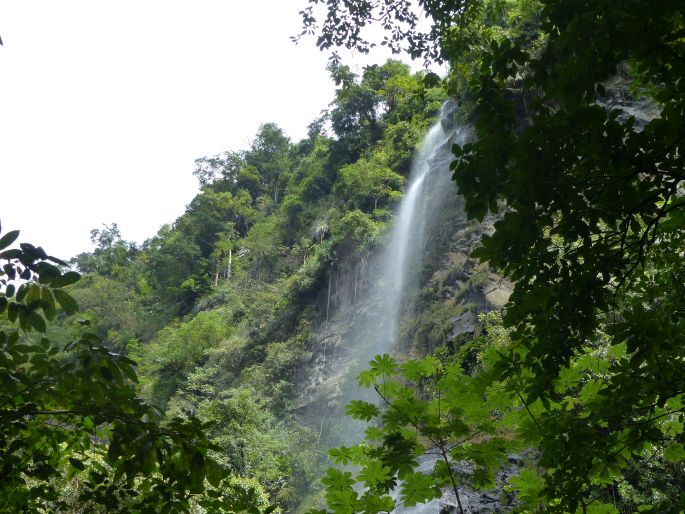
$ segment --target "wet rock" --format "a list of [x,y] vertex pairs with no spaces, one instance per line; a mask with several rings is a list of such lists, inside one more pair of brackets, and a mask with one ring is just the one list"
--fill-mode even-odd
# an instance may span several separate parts
[[449,334],[449,338],[452,339],[462,335],[475,332],[480,324],[477,314],[473,311],[469,310],[456,317],[449,319],[453,326]]
[[[507,456],[507,460],[496,475],[496,487],[489,491],[483,491],[464,486],[458,488],[460,503],[465,514],[479,514],[502,513],[510,512],[520,504],[515,495],[506,488],[509,478],[518,474],[521,468],[527,460],[536,460],[536,454],[530,450],[519,453],[513,453]],[[439,499],[438,508],[433,510],[430,514],[459,514],[458,502],[452,489],[445,489],[443,496]],[[463,482],[468,482],[469,476],[473,474],[474,470],[473,466],[467,462],[453,463],[453,469]]]

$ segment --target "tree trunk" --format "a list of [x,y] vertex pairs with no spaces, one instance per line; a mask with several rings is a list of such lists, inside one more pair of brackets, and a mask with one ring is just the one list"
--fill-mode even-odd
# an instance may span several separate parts
[[230,279],[232,274],[232,248],[229,247],[229,255],[227,271],[227,279]]

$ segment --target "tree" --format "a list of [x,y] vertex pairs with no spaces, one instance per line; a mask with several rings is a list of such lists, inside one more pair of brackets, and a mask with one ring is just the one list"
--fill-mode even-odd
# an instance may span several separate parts
[[404,181],[403,177],[395,173],[389,168],[373,160],[367,160],[363,158],[352,164],[345,166],[340,170],[340,177],[334,189],[345,198],[349,199],[354,207],[370,211],[377,209],[379,200],[384,202],[400,196],[400,190]]
[[73,258],[71,262],[83,273],[92,273],[96,272],[104,276],[110,277],[119,276],[139,251],[135,243],[123,240],[119,229],[115,222],[110,226],[103,224],[104,229],[92,229],[90,235],[90,240],[96,247],[92,253],[82,253]]
[[[548,510],[586,512],[596,502],[628,483],[656,458],[682,463],[685,370],[683,364],[683,261],[685,217],[683,197],[685,125],[685,10],[679,1],[575,1],[571,0],[435,2],[418,1],[432,19],[430,32],[420,32],[410,2],[331,2],[319,35],[318,46],[346,45],[364,50],[370,48],[357,29],[378,16],[392,33],[384,41],[396,49],[405,40],[412,55],[454,64],[446,85],[468,95],[476,138],[455,150],[454,177],[465,199],[468,216],[482,219],[489,210],[502,216],[475,255],[516,281],[515,290],[506,309],[505,324],[512,329],[512,343],[496,367],[499,379],[518,386],[526,405],[542,405],[533,439],[540,448],[545,482],[540,498]],[[663,486],[641,509],[679,511],[685,508],[683,488]],[[601,371],[584,368],[566,388],[558,383],[588,355],[600,355]],[[641,96],[650,101],[655,116],[639,118],[626,102]],[[315,27],[314,6],[303,12],[306,33]],[[475,65],[463,66],[465,54]]]
[[277,205],[287,182],[288,176],[291,170],[291,164],[289,156],[290,142],[281,129],[273,123],[268,123],[260,126],[250,149],[245,155],[245,159],[248,165],[255,167],[275,205]]
[[[1,510],[5,512],[49,512],[71,510],[72,502],[90,509],[105,509],[109,512],[188,512],[191,502],[215,512],[230,512],[256,506],[255,491],[238,491],[230,485],[226,490],[216,489],[228,475],[207,453],[212,447],[204,433],[205,426],[195,418],[162,420],[158,412],[136,397],[134,363],[102,346],[98,338],[87,331],[64,347],[47,336],[48,325],[56,319],[58,305],[68,314],[77,313],[78,305],[64,289],[79,279],[79,273],[64,270],[66,263],[46,254],[43,249],[26,243],[7,249],[18,238],[18,231],[11,231],[0,238],[0,259],[5,262],[0,273],[0,382],[0,453],[3,466],[0,482]],[[59,492],[73,480],[76,484],[72,497]]]
[[218,192],[233,191],[236,186],[237,179],[239,171],[245,165],[244,160],[244,156],[242,152],[228,152],[210,157],[204,157],[200,158],[195,161],[196,168],[193,173],[203,189],[210,187]]

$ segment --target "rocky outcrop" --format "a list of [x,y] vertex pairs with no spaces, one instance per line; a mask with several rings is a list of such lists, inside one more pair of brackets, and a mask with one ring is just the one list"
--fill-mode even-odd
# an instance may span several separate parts
[[[507,461],[496,475],[495,487],[488,491],[483,491],[464,485],[458,488],[460,502],[465,514],[485,514],[509,512],[519,504],[515,494],[508,490],[508,479],[513,476],[518,475],[521,469],[531,457],[530,454],[510,454]],[[435,512],[442,514],[459,514],[459,509],[454,490],[446,490],[439,502],[439,510]],[[455,464],[455,470],[462,483],[468,484],[470,476],[473,472],[473,467],[466,463]]]

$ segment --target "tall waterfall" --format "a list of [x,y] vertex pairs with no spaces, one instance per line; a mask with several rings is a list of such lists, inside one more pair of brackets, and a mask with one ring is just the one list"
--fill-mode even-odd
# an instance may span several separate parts
[[[397,209],[394,221],[383,247],[369,266],[369,278],[367,286],[353,309],[342,315],[338,323],[339,340],[331,344],[335,351],[324,352],[325,378],[310,386],[309,396],[320,395],[319,409],[308,414],[319,426],[319,439],[332,446],[359,441],[366,425],[344,416],[344,406],[349,400],[362,398],[376,402],[375,392],[359,388],[356,383],[356,377],[376,354],[391,353],[396,350],[402,320],[411,318],[431,236],[445,219],[446,213],[461,209],[449,168],[453,155],[451,149],[453,144],[465,140],[465,131],[454,123],[454,105],[449,101],[443,106],[440,118],[430,129],[414,158],[405,194]],[[436,239],[450,237],[440,233]],[[324,349],[327,343],[324,335]]]
[[445,118],[453,113],[445,107],[439,120],[431,127],[414,159],[407,189],[396,215],[395,222],[384,250],[376,264],[377,276],[376,287],[384,293],[375,298],[375,309],[383,315],[385,332],[372,347],[373,354],[392,351],[397,341],[397,335],[402,314],[401,310],[402,302],[406,295],[415,292],[417,275],[420,268],[425,246],[425,230],[433,223],[436,209],[442,207],[446,193],[454,195],[456,191],[450,182],[449,163],[451,159],[451,144],[454,133],[445,131]]

